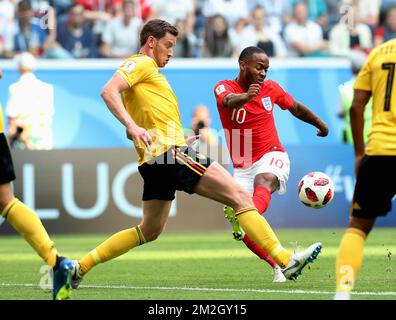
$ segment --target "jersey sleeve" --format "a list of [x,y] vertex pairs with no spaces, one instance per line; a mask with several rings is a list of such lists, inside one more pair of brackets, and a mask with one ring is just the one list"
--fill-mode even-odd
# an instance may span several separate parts
[[375,52],[373,52],[369,57],[360,71],[357,77],[355,82],[354,89],[358,90],[371,91],[372,91],[371,83],[372,69],[372,60],[373,60],[375,56]]
[[155,68],[151,61],[147,60],[127,59],[118,69],[117,71],[127,82],[130,87],[149,78]]
[[293,97],[287,92],[278,84],[276,82],[272,82],[276,94],[276,98],[275,103],[283,110],[287,110],[293,107],[295,103],[295,101]]
[[216,84],[214,88],[214,92],[216,99],[217,105],[220,106],[218,107],[223,106],[223,101],[224,97],[230,94],[234,93],[230,85],[225,82],[220,82]]

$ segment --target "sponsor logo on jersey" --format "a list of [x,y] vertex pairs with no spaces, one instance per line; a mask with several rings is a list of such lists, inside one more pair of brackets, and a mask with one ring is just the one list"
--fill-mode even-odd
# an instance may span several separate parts
[[270,97],[264,97],[263,99],[262,97],[262,102],[265,109],[265,110],[270,111],[272,111],[273,107],[272,102]]
[[217,95],[219,95],[224,92],[226,91],[225,86],[223,85],[219,85],[216,89],[216,91],[215,89]]

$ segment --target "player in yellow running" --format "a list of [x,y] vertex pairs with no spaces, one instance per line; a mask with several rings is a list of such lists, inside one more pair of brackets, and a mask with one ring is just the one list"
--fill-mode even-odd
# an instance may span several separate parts
[[[4,132],[2,109],[0,105],[0,211],[1,217],[11,224],[16,231],[28,242],[37,253],[53,270],[53,299],[62,300],[69,298],[71,291],[71,276],[74,272],[74,265],[71,260],[59,256],[54,244],[48,235],[37,214],[14,196],[13,189],[11,183],[15,178],[14,168],[8,144]],[[0,78],[2,78],[2,72],[0,68]]]
[[[354,144],[355,158],[355,172],[357,178],[351,210],[351,217],[350,222],[341,242],[336,263],[336,291],[335,300],[349,300],[363,257],[363,251],[365,240],[373,227],[377,217],[386,215],[391,209],[392,199],[396,193],[396,88],[396,39],[380,45],[372,51],[358,76],[354,87],[355,91],[350,114]],[[373,97],[372,122],[372,127],[366,147],[364,143],[364,109],[371,97]]]
[[184,137],[184,131],[181,124],[177,98],[166,78],[159,70],[167,64],[172,56],[178,33],[177,29],[165,21],[156,19],[145,24],[140,35],[140,54],[133,55],[125,61],[105,86],[101,94],[108,108],[126,129],[127,137],[134,142],[139,158],[139,171],[144,180],[143,201],[143,218],[140,225],[120,232],[112,236],[75,263],[77,272],[74,276],[74,287],[77,287],[83,276],[96,265],[113,259],[144,243],[155,240],[163,231],[176,190],[184,191],[190,194],[194,193],[226,204],[233,208],[241,227],[258,245],[265,249],[284,270],[286,275],[290,277],[298,275],[306,264],[316,258],[321,249],[321,244],[317,243],[300,253],[293,253],[284,249],[266,220],[258,214],[249,195],[221,165],[188,147]]

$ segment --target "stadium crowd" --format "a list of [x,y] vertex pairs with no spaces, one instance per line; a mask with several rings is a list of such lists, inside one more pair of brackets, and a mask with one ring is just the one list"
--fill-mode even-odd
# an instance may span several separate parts
[[40,58],[124,58],[137,51],[139,46],[139,32],[144,22],[154,18],[161,18],[177,26],[180,34],[174,53],[174,57],[235,57],[247,46],[256,45],[262,48],[272,57],[315,57],[348,56],[351,50],[359,50],[367,53],[374,47],[396,36],[396,0],[0,0],[0,58],[12,58],[20,52],[28,51]]

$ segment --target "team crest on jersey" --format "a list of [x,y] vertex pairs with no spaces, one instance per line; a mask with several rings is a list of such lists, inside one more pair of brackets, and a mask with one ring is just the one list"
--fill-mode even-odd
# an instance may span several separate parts
[[122,68],[125,72],[130,73],[132,72],[136,65],[137,64],[131,61],[128,61]]
[[272,111],[273,107],[272,102],[270,97],[264,97],[266,98],[262,98],[262,102],[264,107],[267,111]]
[[219,95],[224,92],[226,91],[225,86],[223,85],[219,85],[216,89],[216,94]]

